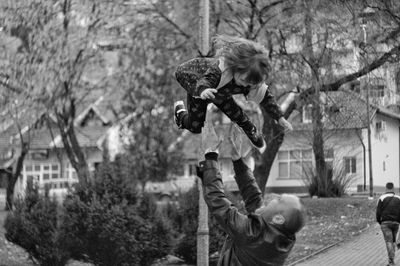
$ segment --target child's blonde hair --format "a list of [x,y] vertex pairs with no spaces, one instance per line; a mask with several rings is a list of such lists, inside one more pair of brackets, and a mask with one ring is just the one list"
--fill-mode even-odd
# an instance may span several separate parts
[[233,73],[247,74],[247,81],[251,84],[257,84],[265,80],[271,70],[269,64],[268,53],[264,46],[258,43],[242,38],[223,35],[218,35],[213,38],[213,47],[215,50],[215,55],[218,57],[223,57],[226,69],[227,69]]

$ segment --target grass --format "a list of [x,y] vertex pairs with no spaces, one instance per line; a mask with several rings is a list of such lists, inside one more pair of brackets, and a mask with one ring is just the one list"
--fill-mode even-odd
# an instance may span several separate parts
[[[287,265],[311,254],[323,248],[343,240],[347,240],[359,234],[365,229],[369,227],[375,223],[375,216],[376,200],[369,200],[365,198],[354,198],[349,197],[345,198],[314,199],[308,198],[302,199],[307,209],[308,219],[305,227],[296,235],[297,241],[286,263]],[[5,265],[9,266],[34,265],[29,261],[25,252],[20,248],[6,241],[4,237],[4,228],[0,225],[0,266]],[[3,224],[6,214],[4,211],[0,211],[0,223]]]
[[307,209],[308,219],[306,226],[296,235],[297,241],[286,263],[289,264],[318,251],[323,248],[341,241],[347,240],[359,234],[367,228],[376,223],[375,218],[376,200],[369,200],[366,198],[357,198],[348,197],[344,198],[315,199],[307,198],[302,200]]

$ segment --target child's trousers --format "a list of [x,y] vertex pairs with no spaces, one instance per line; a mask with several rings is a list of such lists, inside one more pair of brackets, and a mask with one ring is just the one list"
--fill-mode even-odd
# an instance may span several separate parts
[[188,94],[187,99],[187,103],[188,113],[182,117],[182,126],[192,132],[197,134],[200,133],[205,121],[207,110],[207,105],[210,103],[214,103],[224,114],[228,116],[231,121],[237,124],[246,131],[251,130],[254,126],[254,125],[233,98],[232,95],[225,95],[219,91],[213,95],[215,95],[215,99],[209,100],[203,100],[199,98],[194,98]]

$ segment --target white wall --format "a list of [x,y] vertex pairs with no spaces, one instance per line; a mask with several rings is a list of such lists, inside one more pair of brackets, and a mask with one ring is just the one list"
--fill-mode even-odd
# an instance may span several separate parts
[[[356,157],[356,174],[351,175],[352,182],[351,191],[357,191],[357,185],[364,185],[364,154],[360,139],[357,135],[358,133],[362,137],[361,132],[354,130],[341,130],[334,133],[328,132],[325,138],[325,150],[330,148],[334,150],[333,166],[335,171],[344,166],[343,165],[343,157]],[[293,132],[292,134],[286,136],[280,150],[307,149],[312,149],[312,136],[310,132]],[[267,187],[285,187],[304,186],[305,184],[303,178],[306,178],[306,175],[296,179],[287,179],[279,178],[278,159],[277,155],[273,164],[267,184]],[[312,155],[313,165],[315,165],[314,160],[314,155]]]
[[[400,178],[399,167],[399,149],[400,145],[399,140],[399,125],[400,127],[399,120],[378,114],[373,119],[371,130],[371,147],[372,159],[373,181],[374,187],[384,187],[387,182],[394,182],[395,187],[399,187]],[[376,128],[376,121],[386,121],[386,130],[378,132]],[[369,164],[367,160],[367,169]],[[369,176],[368,178],[368,185],[369,183]],[[366,138],[366,131],[365,134],[365,140]]]

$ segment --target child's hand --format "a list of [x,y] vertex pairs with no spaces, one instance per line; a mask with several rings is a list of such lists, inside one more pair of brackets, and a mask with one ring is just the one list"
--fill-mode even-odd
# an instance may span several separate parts
[[209,88],[205,89],[205,90],[201,92],[200,97],[201,99],[205,100],[210,99],[214,99],[215,97],[214,93],[218,92],[217,91],[217,89],[212,88]]
[[278,121],[279,124],[283,127],[285,131],[292,131],[293,129],[292,125],[283,117],[281,117]]

